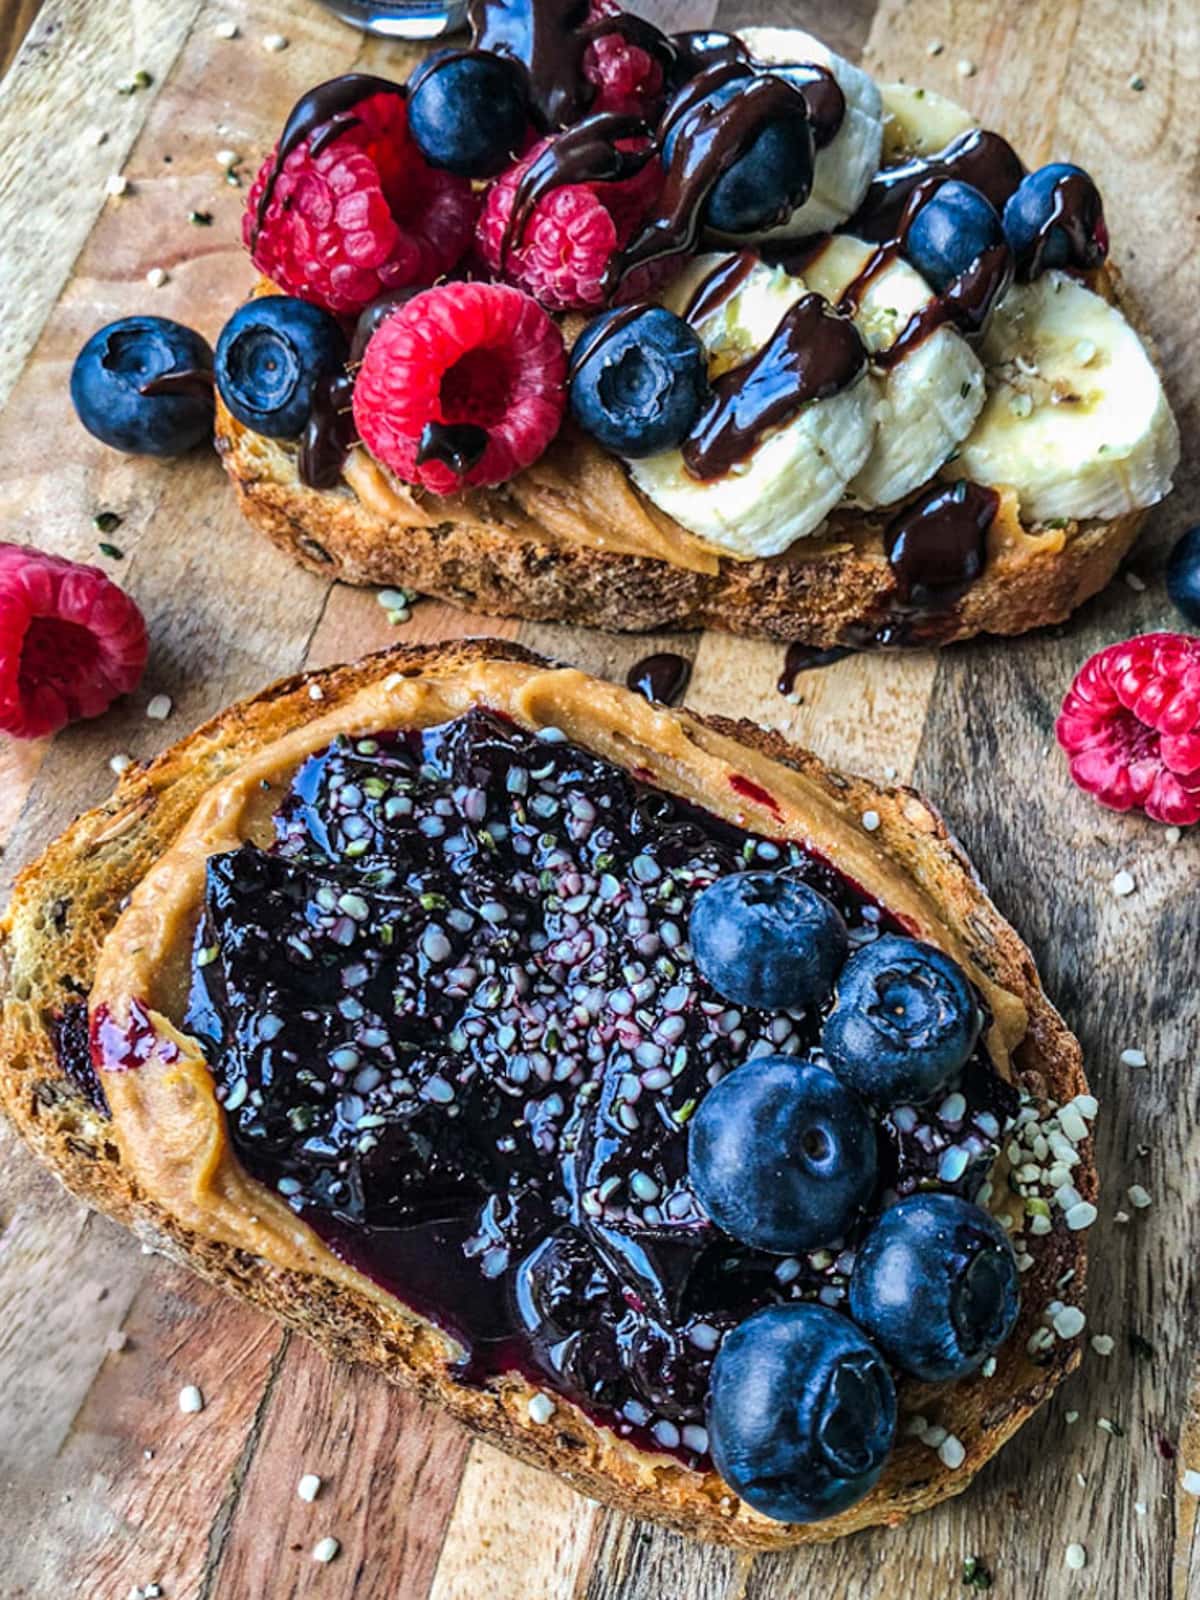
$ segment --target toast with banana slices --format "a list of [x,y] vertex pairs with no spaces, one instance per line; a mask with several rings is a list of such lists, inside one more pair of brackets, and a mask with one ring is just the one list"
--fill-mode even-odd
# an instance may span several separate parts
[[[245,234],[269,295],[309,301],[354,331],[344,372],[307,371],[303,351],[272,361],[269,382],[252,352],[266,335],[248,306],[218,352],[218,446],[247,518],[311,569],[355,583],[398,584],[478,611],[635,630],[707,627],[824,647],[944,643],[982,632],[1012,634],[1063,618],[1106,583],[1132,546],[1145,511],[1170,491],[1179,433],[1136,317],[1111,263],[1101,197],[1086,172],[1060,161],[1028,174],[1010,144],[947,99],[903,85],[882,85],[796,28],[666,37],[637,19],[605,14],[570,47],[553,0],[526,10],[556,47],[531,65],[527,33],[501,27],[499,3],[476,7],[474,48],[423,64],[406,94],[375,79],[338,79],[303,99],[251,192]],[[386,242],[338,232],[335,186],[376,180],[363,164],[385,139],[432,190],[427,231],[453,210],[458,241],[437,258],[471,280],[431,282],[393,255],[367,271],[350,264]],[[461,177],[461,126],[447,124],[448,92],[502,63],[531,96],[532,146]],[[603,44],[643,70],[640,102],[615,106],[591,52]],[[472,245],[461,212],[478,207]]]

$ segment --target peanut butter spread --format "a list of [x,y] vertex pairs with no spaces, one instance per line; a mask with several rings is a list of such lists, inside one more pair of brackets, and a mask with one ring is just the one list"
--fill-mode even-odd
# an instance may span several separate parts
[[[1028,1026],[1024,1003],[981,973],[925,888],[885,849],[888,828],[868,834],[852,809],[816,781],[693,721],[579,672],[497,660],[409,677],[396,672],[354,693],[335,708],[267,746],[207,793],[174,843],[142,880],[102,948],[89,1002],[93,1018],[106,1016],[117,1033],[142,1029],[135,1060],[110,1059],[104,1084],[123,1161],[142,1190],[187,1229],[205,1238],[246,1251],[280,1269],[314,1273],[375,1299],[396,1316],[413,1317],[392,1295],[338,1258],[278,1195],[248,1176],[232,1151],[225,1120],[200,1044],[176,1025],[184,1012],[190,944],[203,902],[207,859],[249,841],[266,844],[279,795],[304,760],[338,736],[431,727],[485,705],[527,729],[557,728],[572,742],[738,827],[801,842],[883,905],[915,935],[941,946],[966,967],[993,1014],[986,1045],[1000,1074],[1011,1078],[1010,1057]],[[906,803],[906,817],[918,827],[928,815],[915,797]],[[442,1336],[447,1356],[455,1355],[455,1342]]]

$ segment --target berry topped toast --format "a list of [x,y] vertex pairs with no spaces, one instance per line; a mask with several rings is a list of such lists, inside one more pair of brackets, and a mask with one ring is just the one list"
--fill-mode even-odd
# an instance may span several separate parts
[[326,1350],[418,1388],[486,1437],[615,1505],[705,1538],[770,1548],[895,1522],[958,1491],[1079,1360],[1085,1229],[1096,1213],[1089,1096],[1076,1043],[1042,992],[1029,952],[999,915],[939,818],[918,795],[843,776],[757,727],[670,710],[506,644],[406,648],[274,685],[123,778],[110,802],[80,818],[19,880],[1,934],[0,1103],[30,1144],[76,1193],[128,1223],[143,1239],[301,1328]]
[[264,281],[223,332],[216,359],[218,445],[248,518],[309,566],[354,582],[398,583],[482,611],[634,629],[703,625],[826,647],[945,642],[985,631],[1012,633],[1062,618],[1107,581],[1133,542],[1143,511],[1168,492],[1180,442],[1154,363],[1126,314],[1097,186],[1081,168],[1058,162],[1029,173],[1007,141],[940,96],[874,80],[798,29],[671,35],[607,5],[572,0],[474,0],[472,45],[430,56],[404,85],[356,73],[321,85],[299,101],[249,193],[243,235]]

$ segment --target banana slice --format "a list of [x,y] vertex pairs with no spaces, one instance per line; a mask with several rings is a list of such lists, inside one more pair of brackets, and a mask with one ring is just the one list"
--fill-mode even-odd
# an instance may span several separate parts
[[1158,502],[1169,490],[1180,452],[1179,432],[1156,371],[1143,344],[1118,309],[1065,274],[1050,271],[1031,284],[1014,286],[998,307],[982,348],[989,389],[988,401],[949,472],[987,485],[1013,485],[1019,497],[1022,521],[1031,526],[1059,520],[1108,519]]
[[964,108],[952,100],[935,92],[902,83],[889,83],[881,86],[883,113],[882,163],[889,166],[914,156],[927,156],[938,152],[964,132],[979,126],[978,120]]
[[820,40],[802,30],[789,28],[749,27],[740,31],[741,39],[754,58],[765,64],[817,63],[831,72],[845,96],[845,116],[836,137],[816,155],[813,187],[809,199],[782,225],[758,237],[763,238],[799,238],[831,230],[857,210],[880,163],[883,134],[883,115],[880,89],[866,72],[829,50]]
[[[933,478],[959,443],[969,434],[985,402],[984,365],[956,330],[943,325],[919,343],[892,367],[875,375],[878,425],[871,453],[848,487],[848,498],[867,508],[893,504]],[[871,353],[889,349],[913,315],[936,297],[930,286],[910,264],[897,258],[873,276],[860,297],[853,321]],[[873,246],[849,235],[833,235],[803,269],[806,285],[836,304],[875,252]]]
[[[873,389],[865,372],[855,383],[828,399],[808,402],[795,417],[762,438],[750,456],[721,478],[703,482],[688,474],[678,449],[627,463],[635,483],[652,502],[687,529],[744,560],[774,555],[819,527],[868,457],[875,431]],[[734,291],[696,324],[709,353],[712,378],[745,361],[770,340],[784,314],[809,288],[805,281],[758,262]],[[725,257],[712,255],[696,259],[665,295],[664,304],[681,315],[697,287]]]

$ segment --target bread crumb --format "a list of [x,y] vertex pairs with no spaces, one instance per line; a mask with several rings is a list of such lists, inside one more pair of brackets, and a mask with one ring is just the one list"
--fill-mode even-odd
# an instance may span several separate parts
[[108,765],[113,773],[118,776],[122,775],[132,764],[132,757],[127,754],[119,752],[110,757]]
[[185,1414],[195,1414],[201,1412],[204,1408],[204,1398],[200,1389],[195,1385],[186,1385],[179,1391],[178,1402],[180,1411]]
[[320,684],[315,682],[309,685],[308,692],[309,698],[315,701],[321,701],[324,697],[324,692]]

